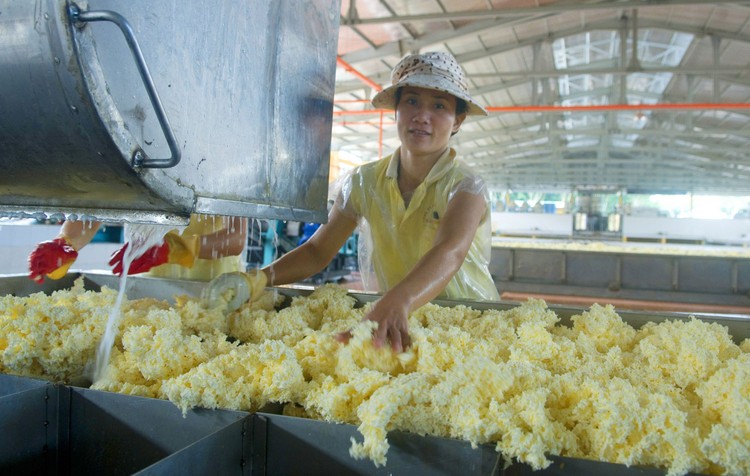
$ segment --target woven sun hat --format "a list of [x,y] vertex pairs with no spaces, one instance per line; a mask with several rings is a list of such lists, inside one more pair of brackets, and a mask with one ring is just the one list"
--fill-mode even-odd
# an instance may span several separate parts
[[488,115],[487,111],[472,99],[469,93],[463,70],[453,56],[446,52],[428,52],[420,54],[412,54],[405,57],[395,66],[391,76],[392,85],[378,92],[372,99],[372,105],[378,108],[395,109],[396,92],[400,87],[411,86],[445,92],[463,100],[467,103],[467,115]]

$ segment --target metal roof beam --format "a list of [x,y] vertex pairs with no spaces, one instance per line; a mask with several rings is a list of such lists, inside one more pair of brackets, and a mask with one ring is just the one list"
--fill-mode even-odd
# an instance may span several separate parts
[[737,4],[737,0],[653,0],[646,2],[642,0],[628,0],[618,1],[614,0],[594,3],[570,2],[560,2],[530,7],[504,8],[489,10],[467,10],[429,14],[407,15],[395,15],[390,17],[352,18],[341,17],[340,25],[345,26],[415,22],[447,21],[520,16],[541,13],[563,13],[602,10],[642,9],[656,7],[694,6],[698,5],[715,6],[723,4]]

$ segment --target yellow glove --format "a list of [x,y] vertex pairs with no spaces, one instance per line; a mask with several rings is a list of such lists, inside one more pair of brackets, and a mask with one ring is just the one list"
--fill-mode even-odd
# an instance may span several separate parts
[[192,268],[200,249],[200,237],[197,235],[182,236],[175,231],[170,231],[164,237],[164,242],[168,245],[169,249],[167,259],[168,263],[178,264],[185,267]]
[[240,272],[225,273],[212,280],[204,291],[203,298],[213,307],[226,303],[226,308],[225,313],[233,312],[238,309],[246,302],[252,302],[258,299],[262,294],[267,283],[266,275],[260,269],[256,269],[248,273]]
[[250,301],[255,301],[259,299],[265,289],[267,282],[267,278],[266,274],[257,268],[248,273],[242,273],[247,282],[251,290],[251,296]]
[[[146,272],[154,267],[169,263],[178,264],[188,268],[192,267],[200,249],[199,236],[195,235],[181,236],[175,231],[171,231],[164,235],[162,243],[153,246],[138,256],[132,259],[127,274],[131,275]],[[113,254],[109,262],[113,269],[114,274],[121,276],[124,270],[124,258],[130,243],[127,243]]]

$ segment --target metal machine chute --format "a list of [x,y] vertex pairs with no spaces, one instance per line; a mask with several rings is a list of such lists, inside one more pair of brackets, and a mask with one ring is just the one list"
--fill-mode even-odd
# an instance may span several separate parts
[[2,2],[0,29],[0,77],[5,93],[0,95],[0,166],[4,171],[0,184],[0,214],[58,213],[84,215],[109,220],[172,223],[185,222],[190,212],[325,222],[333,91],[335,75],[339,4],[336,0],[311,1],[215,2],[208,10],[203,5],[99,0],[79,4],[58,0],[39,2]]

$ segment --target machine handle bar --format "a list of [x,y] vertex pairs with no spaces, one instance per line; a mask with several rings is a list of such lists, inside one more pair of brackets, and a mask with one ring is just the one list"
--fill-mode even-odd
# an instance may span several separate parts
[[83,12],[75,3],[71,3],[68,8],[68,14],[72,22],[82,22],[109,21],[117,25],[123,34],[137,65],[139,73],[149,97],[171,153],[171,157],[166,159],[150,159],[142,149],[136,150],[132,158],[133,166],[137,168],[170,168],[178,164],[181,158],[181,153],[162,105],[132,28],[129,23],[123,16],[116,12],[103,10]]

